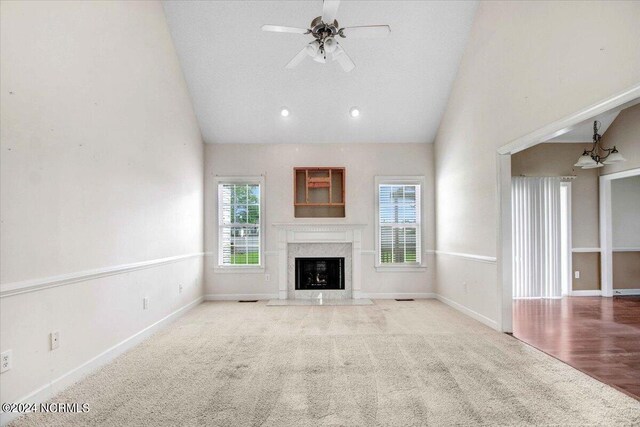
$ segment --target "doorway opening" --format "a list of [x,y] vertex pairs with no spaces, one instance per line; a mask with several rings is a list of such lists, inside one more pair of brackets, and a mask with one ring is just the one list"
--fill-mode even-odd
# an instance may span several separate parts
[[[638,261],[628,264],[623,273],[615,274],[616,261],[640,255],[640,242],[614,243],[615,216],[612,211],[611,193],[615,193],[617,179],[640,174],[640,155],[629,141],[636,143],[640,130],[640,85],[628,91],[534,132],[499,150],[498,163],[500,194],[500,251],[499,266],[501,286],[501,323],[503,331],[512,332],[515,337],[636,398],[640,398],[640,354],[636,343],[640,341],[640,296],[640,269],[636,274],[633,265],[640,265]],[[542,232],[538,226],[530,235],[537,253],[528,260],[543,268],[537,273],[546,287],[550,277],[558,277],[559,287],[532,294],[528,299],[520,298],[517,289],[522,260],[517,244],[523,244],[516,233],[518,220],[512,211],[515,204],[513,188],[521,177],[560,177],[556,206],[550,201]],[[611,121],[602,132],[605,147],[617,145],[620,152],[627,156],[627,163],[587,169],[574,165],[578,156],[590,143],[585,140],[562,140],[581,127],[591,126],[605,116]],[[636,225],[625,224],[617,233],[626,237],[632,236]],[[626,289],[615,289],[615,277],[625,277]],[[620,370],[607,369],[613,363],[624,368]],[[558,236],[557,251],[552,237],[549,233]],[[640,221],[637,207],[632,218]],[[540,199],[531,203],[539,208]],[[631,200],[628,192],[622,200]],[[623,370],[625,378],[615,374]],[[640,191],[640,186],[626,185]],[[620,142],[627,138],[626,146]],[[561,177],[572,177],[564,181]]]

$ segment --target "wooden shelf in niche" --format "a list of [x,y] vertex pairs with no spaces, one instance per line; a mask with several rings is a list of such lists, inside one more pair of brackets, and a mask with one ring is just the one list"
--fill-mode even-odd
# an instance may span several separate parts
[[294,217],[301,218],[345,217],[345,168],[335,167],[296,167],[294,170]]

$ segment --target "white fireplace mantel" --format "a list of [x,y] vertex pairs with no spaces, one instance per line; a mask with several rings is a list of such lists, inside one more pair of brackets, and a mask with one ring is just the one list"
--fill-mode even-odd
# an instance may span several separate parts
[[352,290],[354,299],[361,298],[361,251],[362,230],[367,224],[329,223],[275,223],[271,224],[278,229],[278,268],[279,272],[278,291],[279,299],[287,299],[288,267],[288,244],[293,243],[350,243],[352,247]]

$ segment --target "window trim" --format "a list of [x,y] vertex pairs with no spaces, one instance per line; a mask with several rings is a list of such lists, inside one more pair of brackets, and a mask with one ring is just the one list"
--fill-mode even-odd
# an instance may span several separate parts
[[[422,271],[426,269],[425,260],[425,255],[423,252],[424,233],[423,232],[425,222],[424,219],[424,206],[425,176],[375,176],[374,180],[375,208],[375,269],[378,271]],[[380,258],[381,254],[380,229],[380,210],[379,189],[380,185],[420,185],[419,197],[420,201],[417,228],[418,238],[416,239],[417,249],[417,255],[419,258],[419,262],[413,263],[381,263]]]
[[[265,271],[264,249],[265,245],[265,179],[263,175],[257,175],[255,176],[217,176],[214,178],[215,198],[216,202],[215,211],[215,222],[216,244],[217,252],[215,255],[214,271],[221,273],[233,273],[237,272],[254,273],[260,273]],[[220,254],[222,253],[221,224],[221,204],[219,188],[220,184],[257,184],[260,188],[260,214],[259,227],[260,233],[259,246],[259,264],[250,265],[222,264]]]

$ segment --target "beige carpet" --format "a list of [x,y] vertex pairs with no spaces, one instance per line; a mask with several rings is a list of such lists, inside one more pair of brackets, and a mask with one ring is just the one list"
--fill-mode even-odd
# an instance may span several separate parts
[[532,425],[582,426],[593,425],[640,425],[639,402],[510,337],[491,330],[434,300],[409,302],[377,301],[371,306],[303,306],[267,307],[265,302],[253,303],[220,302],[202,304],[170,326],[52,400],[56,402],[88,402],[91,410],[85,414],[31,414],[16,421],[15,426],[181,426],[294,426],[339,425],[367,426]]

